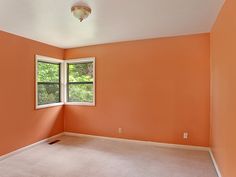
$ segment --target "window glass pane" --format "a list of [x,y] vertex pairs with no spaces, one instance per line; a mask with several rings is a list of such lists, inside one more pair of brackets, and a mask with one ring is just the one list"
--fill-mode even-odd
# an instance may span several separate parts
[[68,87],[68,101],[71,102],[88,102],[92,103],[93,101],[93,84],[69,84]]
[[60,68],[60,64],[51,63],[47,63],[39,61],[38,64],[38,82],[57,82],[59,83]]
[[93,63],[91,62],[87,63],[78,63],[68,64],[69,81],[70,82],[93,82]]
[[60,102],[60,85],[58,84],[38,84],[38,105],[48,104],[52,103],[56,103]]

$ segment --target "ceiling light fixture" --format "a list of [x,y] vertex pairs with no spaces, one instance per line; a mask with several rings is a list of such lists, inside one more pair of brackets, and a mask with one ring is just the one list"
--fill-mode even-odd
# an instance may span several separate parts
[[81,22],[88,17],[91,13],[91,8],[87,6],[81,5],[75,5],[71,7],[71,12],[73,13],[74,17],[75,17],[81,21],[79,22]]

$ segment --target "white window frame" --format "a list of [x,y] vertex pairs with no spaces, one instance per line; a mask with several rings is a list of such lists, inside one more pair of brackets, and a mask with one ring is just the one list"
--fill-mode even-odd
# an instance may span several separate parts
[[[65,101],[65,105],[73,105],[90,106],[95,106],[96,104],[96,94],[95,96],[96,90],[96,80],[95,75],[96,77],[95,70],[96,66],[95,68],[96,63],[95,61],[95,57],[91,57],[87,58],[82,58],[66,60],[65,61],[64,69],[65,73],[64,71],[65,79],[65,93],[64,91],[65,97],[64,96]],[[71,64],[74,63],[72,64],[81,63],[87,63],[89,62],[93,62],[93,80],[94,78],[93,85],[93,101],[92,103],[88,102],[68,102],[67,99],[67,76],[68,78],[67,73],[67,64]]]
[[[95,96],[96,90],[96,80],[95,75],[96,77],[95,70],[95,65],[96,65],[95,61],[95,57],[84,58],[72,59],[68,60],[64,60],[48,57],[40,55],[35,55],[35,108],[37,109],[41,109],[56,106],[67,105],[71,105],[90,106],[95,106],[96,100],[95,101],[96,95]],[[67,64],[72,63],[86,63],[88,62],[93,62],[93,79],[94,77],[93,86],[93,101],[92,103],[86,102],[67,102]],[[60,88],[61,88],[60,92],[61,102],[57,103],[53,103],[42,105],[38,105],[38,61],[43,61],[51,63],[60,64],[60,71],[61,69],[60,76]]]
[[[65,80],[64,75],[64,61],[62,60],[49,57],[38,55],[36,55],[35,58],[35,94],[36,106],[35,104],[36,109],[40,109],[50,107],[63,105],[64,103],[64,99],[65,97],[64,92],[65,88],[64,84]],[[38,72],[38,61],[42,61],[51,63],[60,64],[60,95],[61,93],[60,98],[61,99],[59,103],[53,103],[41,105],[38,105]]]

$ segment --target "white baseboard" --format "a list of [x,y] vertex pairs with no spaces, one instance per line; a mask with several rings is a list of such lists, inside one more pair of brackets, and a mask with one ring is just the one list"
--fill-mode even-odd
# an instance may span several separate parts
[[60,134],[55,135],[51,137],[47,138],[32,144],[21,148],[7,154],[0,156],[0,161],[12,156],[26,150],[31,148],[42,143],[49,141],[51,139],[57,138],[58,137],[64,135],[64,133],[60,133]]
[[150,144],[162,147],[174,148],[190,150],[197,150],[204,151],[208,151],[211,149],[208,147],[197,146],[185,145],[173,144],[165,143],[161,143],[149,141],[134,140],[128,139],[117,138],[109,137],[100,136],[92,135],[83,134],[67,132],[64,132],[64,135],[80,137],[84,137],[97,138],[110,140],[117,141],[122,141],[139,143],[146,144]]
[[193,150],[207,151],[210,155],[217,173],[218,177],[222,177],[220,171],[213,154],[210,148],[208,147],[196,146],[184,145],[174,144],[162,143],[147,141],[135,140],[118,138],[108,137],[92,135],[83,134],[68,132],[64,132],[51,137],[50,137],[35,143],[19,149],[2,156],[0,156],[0,161],[7,158],[12,156],[16,154],[31,148],[35,146],[48,141],[51,139],[53,139],[59,137],[63,135],[79,137],[84,137],[95,138],[111,140],[115,141],[126,142],[131,142],[145,144],[150,144],[155,145],[161,147],[176,148],[180,149]]
[[209,152],[212,160],[217,173],[218,177],[222,177],[221,173],[218,166],[212,151],[210,148]]

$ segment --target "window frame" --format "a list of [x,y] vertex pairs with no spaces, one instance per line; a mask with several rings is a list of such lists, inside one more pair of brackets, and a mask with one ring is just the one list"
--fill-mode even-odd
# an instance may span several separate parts
[[[65,60],[64,70],[65,76],[65,105],[72,105],[89,106],[95,106],[96,104],[96,80],[95,75],[96,77],[95,70],[96,66],[95,57],[90,57],[88,58],[81,58],[75,59]],[[69,77],[68,72],[68,64],[72,64],[85,63],[89,63],[92,62],[93,64],[93,95],[93,102],[68,102],[68,84],[67,82]]]
[[[53,58],[39,55],[35,55],[35,107],[36,109],[40,109],[50,107],[63,105],[64,103],[64,64],[63,60]],[[59,86],[60,88],[60,102],[56,103],[52,103],[40,105],[38,103],[38,62],[42,62],[55,64],[59,64],[60,66]]]

